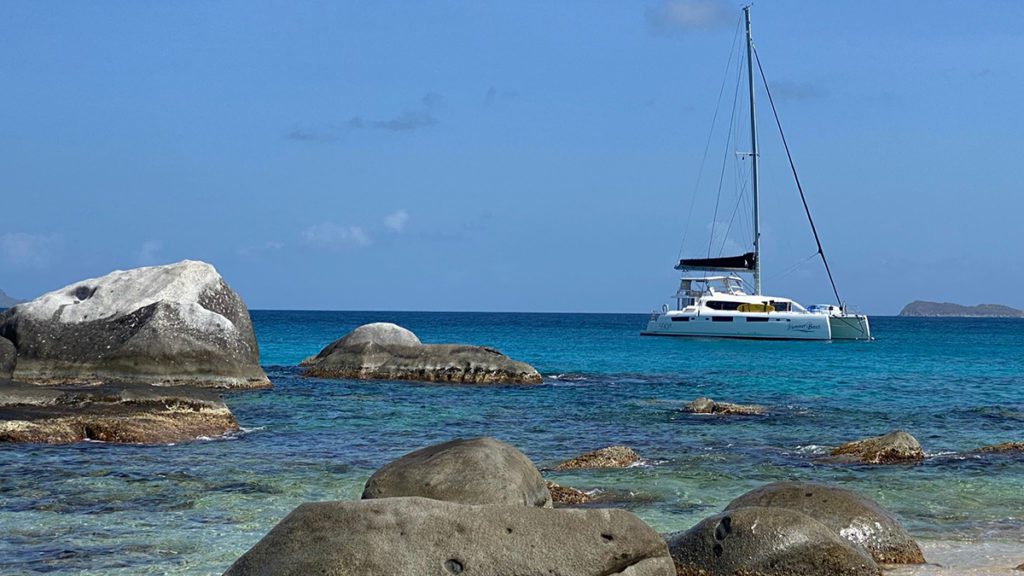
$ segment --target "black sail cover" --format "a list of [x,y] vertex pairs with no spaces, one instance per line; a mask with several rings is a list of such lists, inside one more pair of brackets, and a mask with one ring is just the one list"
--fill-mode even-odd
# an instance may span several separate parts
[[752,272],[755,268],[756,260],[754,252],[749,252],[739,256],[697,259],[682,259],[675,268],[678,270],[699,270],[733,272]]

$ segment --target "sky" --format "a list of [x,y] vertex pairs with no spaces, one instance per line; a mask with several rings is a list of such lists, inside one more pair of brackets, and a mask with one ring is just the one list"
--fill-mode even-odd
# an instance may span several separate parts
[[[677,259],[733,250],[749,250],[750,219],[746,116],[732,113],[737,77],[733,53],[741,3],[711,0],[459,2],[71,1],[6,1],[0,20],[0,290],[23,299],[117,269],[195,259],[211,262],[253,309],[647,312],[666,303],[678,284]],[[915,299],[1024,306],[1021,215],[1020,106],[1024,99],[1024,2],[802,2],[769,0],[751,8],[754,40],[842,297],[853,309],[891,315]],[[764,292],[810,303],[834,301],[799,200],[761,87],[758,92]]]

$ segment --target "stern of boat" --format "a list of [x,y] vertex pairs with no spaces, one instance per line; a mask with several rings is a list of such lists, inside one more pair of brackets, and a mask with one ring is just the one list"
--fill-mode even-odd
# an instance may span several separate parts
[[848,314],[846,315],[834,315],[829,317],[831,336],[833,340],[871,340],[869,321],[867,315],[855,314]]

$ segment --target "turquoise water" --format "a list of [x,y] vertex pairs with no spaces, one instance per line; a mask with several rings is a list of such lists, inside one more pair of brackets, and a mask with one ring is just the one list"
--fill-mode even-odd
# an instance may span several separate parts
[[[223,396],[246,431],[228,438],[169,446],[126,446],[92,443],[69,446],[0,445],[0,573],[218,574],[301,501],[358,498],[364,481],[377,467],[413,449],[457,437],[491,435],[514,444],[543,468],[587,450],[614,444],[629,444],[645,458],[647,465],[628,469],[545,474],[561,484],[601,491],[661,531],[684,530],[747,490],[778,479],[829,481],[865,493],[899,515],[920,540],[994,543],[1001,550],[1024,550],[1024,455],[967,455],[981,445],[1024,439],[1024,320],[873,318],[874,342],[759,342],[639,337],[647,315],[253,311],[252,316],[273,391],[233,392]],[[386,382],[332,381],[300,378],[295,364],[357,325],[372,321],[393,321],[414,330],[424,342],[460,342],[489,345],[537,367],[546,381],[538,386],[485,388]],[[922,464],[879,467],[831,464],[820,457],[839,443],[898,428],[912,432],[930,456]],[[768,416],[723,418],[683,414],[678,408],[698,396],[768,406]]]

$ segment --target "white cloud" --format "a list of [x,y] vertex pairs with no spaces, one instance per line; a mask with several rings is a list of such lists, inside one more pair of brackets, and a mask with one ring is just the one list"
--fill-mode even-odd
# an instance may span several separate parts
[[307,227],[302,233],[304,240],[308,243],[317,247],[334,249],[369,246],[372,240],[360,226],[345,226],[330,222],[325,222]]
[[52,255],[59,247],[63,238],[58,234],[42,235],[32,234],[21,232],[3,234],[0,238],[0,254],[7,263],[18,266],[27,266],[41,268],[47,266]]
[[385,217],[384,222],[385,226],[390,230],[397,233],[401,233],[408,221],[409,217],[408,213],[404,210],[399,210]]
[[137,259],[140,264],[145,265],[155,264],[159,259],[159,253],[163,246],[162,242],[155,240],[146,240],[137,253]]
[[730,7],[721,0],[663,0],[659,5],[648,10],[646,15],[648,26],[653,33],[664,35],[702,29],[710,29],[726,24],[732,20]]

